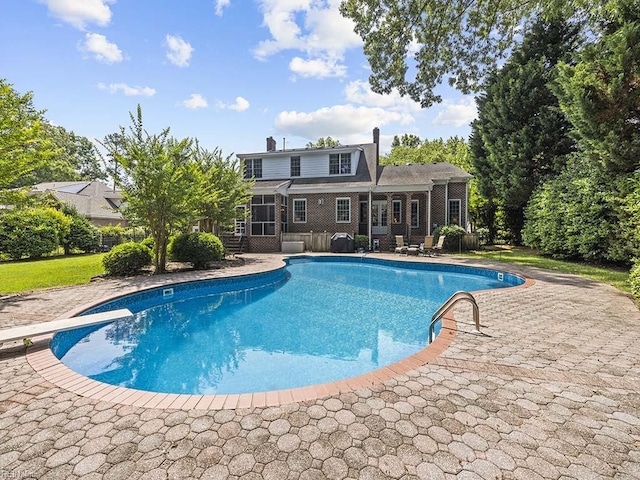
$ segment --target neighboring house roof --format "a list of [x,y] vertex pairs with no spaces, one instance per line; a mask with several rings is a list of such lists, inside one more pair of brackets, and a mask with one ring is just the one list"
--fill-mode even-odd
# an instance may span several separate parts
[[123,221],[122,214],[117,210],[122,206],[124,197],[120,192],[114,190],[101,182],[96,182],[81,181],[79,182],[46,182],[35,185],[31,188],[31,193],[49,193],[59,201],[63,201],[73,206],[77,209],[78,213],[90,220],[96,220]]

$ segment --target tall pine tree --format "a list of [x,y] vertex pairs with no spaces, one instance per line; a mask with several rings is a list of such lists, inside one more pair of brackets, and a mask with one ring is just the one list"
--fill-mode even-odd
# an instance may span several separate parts
[[495,71],[485,83],[484,93],[477,97],[478,118],[472,127],[475,146],[472,150],[474,164],[482,194],[497,199],[503,211],[505,224],[514,242],[521,243],[521,232],[524,221],[524,209],[535,187],[549,177],[558,173],[565,163],[566,155],[575,150],[575,143],[569,136],[570,125],[558,106],[558,102],[549,85],[557,78],[557,65],[560,61],[569,62],[579,42],[578,27],[557,20],[548,22],[538,21],[525,37],[521,47],[513,53],[502,69]]

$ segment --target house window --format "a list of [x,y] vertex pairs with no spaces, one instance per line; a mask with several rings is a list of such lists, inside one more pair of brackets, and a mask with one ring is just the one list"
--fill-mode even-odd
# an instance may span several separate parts
[[244,175],[245,179],[258,178],[262,178],[262,159],[244,159],[244,170],[245,168]]
[[251,204],[251,236],[275,236],[275,221],[276,217],[275,206],[275,195],[256,195],[252,197]]
[[392,221],[395,225],[396,224],[402,223],[402,204],[401,200],[393,200],[392,203]]
[[460,225],[461,217],[460,218],[461,212],[461,199],[449,199],[448,223],[450,225]]
[[307,199],[293,199],[293,216],[294,214],[293,223],[306,223],[307,219]]
[[301,175],[300,160],[300,156],[294,156],[290,157],[290,176],[293,177],[298,177]]
[[419,228],[419,221],[420,223],[419,214],[419,200],[415,199],[411,201],[411,227],[414,228]]
[[329,175],[347,174],[351,173],[351,153],[343,153],[341,154],[330,154],[329,161]]
[[336,198],[336,223],[350,223],[351,219],[351,198]]

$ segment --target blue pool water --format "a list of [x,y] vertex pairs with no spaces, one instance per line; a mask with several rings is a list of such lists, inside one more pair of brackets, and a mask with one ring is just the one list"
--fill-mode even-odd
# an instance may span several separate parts
[[74,370],[93,379],[120,386],[158,392],[194,394],[230,394],[293,388],[356,376],[395,362],[417,352],[426,346],[430,319],[434,311],[456,290],[474,291],[523,284],[522,278],[504,273],[498,281],[498,272],[449,265],[413,264],[355,257],[291,258],[287,267],[273,272],[227,279],[181,284],[131,295],[104,304],[84,313],[91,313],[125,307],[136,313],[132,319],[58,333],[52,341],[52,350],[61,361]]

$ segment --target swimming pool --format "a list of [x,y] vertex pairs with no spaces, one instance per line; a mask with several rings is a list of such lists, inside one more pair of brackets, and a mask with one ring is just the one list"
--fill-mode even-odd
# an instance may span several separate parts
[[426,263],[414,263],[355,257],[297,257],[289,260],[286,268],[254,275],[180,284],[130,295],[92,308],[86,314],[126,307],[136,314],[131,319],[58,333],[51,343],[52,352],[72,370],[99,381],[121,386],[156,392],[194,394],[236,394],[292,388],[349,378],[394,363],[423,349],[427,345],[428,326],[432,313],[456,290],[474,291],[522,284],[524,280],[514,275],[485,269]]

